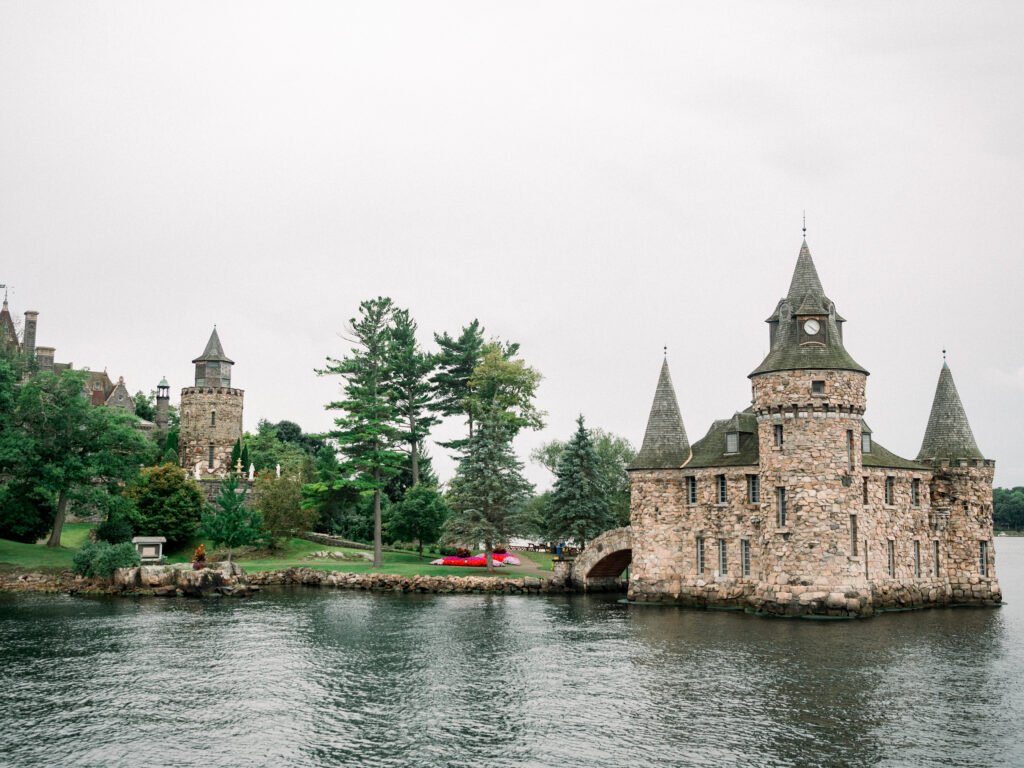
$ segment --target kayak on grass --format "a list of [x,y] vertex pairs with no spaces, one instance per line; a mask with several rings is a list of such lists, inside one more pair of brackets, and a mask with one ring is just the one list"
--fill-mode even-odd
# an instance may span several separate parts
[[[431,564],[436,565],[478,567],[486,567],[486,559],[484,555],[475,555],[467,558],[451,556],[434,560]],[[491,556],[495,566],[511,566],[520,565],[521,561],[516,556],[506,553],[496,553]]]

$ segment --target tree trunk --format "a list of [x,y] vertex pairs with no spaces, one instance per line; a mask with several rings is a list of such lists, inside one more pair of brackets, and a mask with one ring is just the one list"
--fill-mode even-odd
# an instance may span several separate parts
[[419,559],[423,559],[423,544],[422,539],[417,539],[418,545],[418,551]]
[[[373,569],[382,567],[382,524],[380,494],[379,487],[374,492],[373,502],[374,514]],[[374,467],[374,481],[379,485],[380,481],[380,467]]]
[[231,562],[232,553],[232,549],[230,546],[228,550],[228,554],[227,563],[230,564]]
[[486,568],[487,572],[494,572],[493,549],[492,542],[486,541],[485,544]]
[[66,513],[68,500],[66,490],[61,490],[59,494],[57,508],[50,536],[46,545],[48,547],[60,547],[61,535]]
[[415,486],[419,483],[419,471],[418,448],[418,440],[411,440],[411,458],[412,480],[412,485]]

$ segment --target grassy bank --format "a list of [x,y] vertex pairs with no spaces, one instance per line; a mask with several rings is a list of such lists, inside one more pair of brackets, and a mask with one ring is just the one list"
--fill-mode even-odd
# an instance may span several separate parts
[[[424,553],[423,560],[414,552],[384,552],[382,568],[373,570],[368,551],[322,545],[294,537],[282,549],[273,551],[244,549],[235,553],[233,559],[249,572],[285,569],[292,567],[309,567],[321,570],[361,573],[372,572],[394,574],[409,577],[420,575],[490,575],[482,568],[434,566],[429,563],[438,555]],[[62,570],[70,568],[74,554],[88,539],[90,524],[65,524],[59,549],[48,549],[43,543],[27,544],[0,539],[0,568],[27,570]],[[516,553],[522,561],[522,566],[497,568],[493,576],[517,577],[528,576],[543,578],[552,574],[551,555],[542,553]],[[185,545],[167,552],[167,561],[173,563],[190,562],[193,550],[202,540],[196,539]],[[343,559],[328,557],[312,557],[313,553],[338,552]],[[209,542],[203,541],[208,553],[220,556]]]

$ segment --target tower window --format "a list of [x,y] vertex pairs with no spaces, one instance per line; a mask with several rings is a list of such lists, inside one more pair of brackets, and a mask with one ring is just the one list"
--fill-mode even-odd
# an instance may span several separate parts
[[869,502],[869,493],[868,478],[863,478],[862,503],[866,506]]
[[888,548],[888,569],[889,577],[892,578],[895,576],[895,547],[893,539],[887,542]]
[[871,454],[871,437],[870,433],[862,433],[861,438],[861,449],[863,454]]
[[775,425],[774,429],[775,445],[780,448],[783,447],[783,425]]
[[210,425],[211,427],[216,425],[216,413],[215,411],[211,411],[210,418]]
[[940,574],[939,545],[938,540],[933,540],[932,544],[933,564],[933,575],[937,578]]
[[717,485],[717,500],[719,504],[725,504],[728,500],[726,476],[724,475],[716,475]]
[[916,578],[919,578],[921,574],[920,551],[920,541],[916,540],[914,542],[914,574]]
[[812,394],[825,394],[825,381],[821,380],[812,381]]
[[980,546],[979,558],[980,562],[980,575],[984,577],[988,577],[988,542],[983,540],[979,542]]
[[739,449],[739,432],[728,432],[726,435],[726,448],[725,452],[728,454],[738,453]]
[[760,498],[759,475],[755,474],[749,474],[747,477],[748,503],[752,504],[760,504]]
[[723,538],[719,538],[719,571],[721,575],[727,575],[727,557],[726,540]]
[[857,515],[852,513],[849,517],[850,537],[850,552],[851,556],[857,556],[858,552],[857,546],[858,526]]
[[742,577],[750,577],[750,544],[749,540],[741,540],[741,561]]
[[854,441],[854,434],[852,430],[847,430],[847,457],[848,471],[852,473],[853,465]]
[[894,478],[890,476],[886,478],[885,489],[885,505],[892,505],[894,502]]
[[920,505],[920,479],[914,478],[911,484],[911,497],[912,505],[916,507]]
[[214,464],[214,445],[210,443],[208,450],[208,467],[213,470]]
[[687,494],[687,504],[693,505],[697,503],[697,484],[695,476],[689,476],[686,478]]
[[699,574],[705,574],[705,566],[704,537],[698,537],[696,541],[697,543],[697,568]]
[[777,490],[778,514],[778,526],[781,528],[786,527],[786,516],[787,512],[786,501],[786,491],[785,487],[778,487]]

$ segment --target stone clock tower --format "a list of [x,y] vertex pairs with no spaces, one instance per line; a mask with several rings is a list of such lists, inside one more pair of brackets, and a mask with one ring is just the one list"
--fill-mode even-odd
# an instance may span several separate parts
[[192,361],[195,365],[195,386],[183,388],[181,394],[179,453],[182,466],[192,472],[198,464],[203,476],[210,474],[222,476],[232,469],[230,463],[232,449],[243,433],[242,422],[244,391],[231,387],[231,371],[234,363],[224,352],[215,327],[203,352]]

